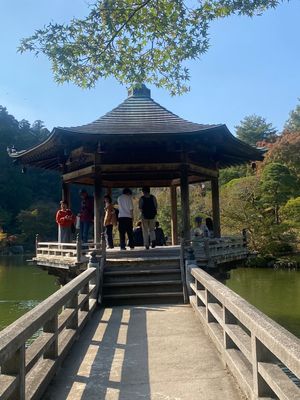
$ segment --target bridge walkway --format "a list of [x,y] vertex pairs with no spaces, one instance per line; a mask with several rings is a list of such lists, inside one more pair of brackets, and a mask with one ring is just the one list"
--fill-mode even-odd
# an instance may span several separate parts
[[232,377],[221,362],[214,344],[205,333],[203,328],[190,305],[150,305],[148,306],[126,306],[100,309],[95,311],[84,332],[75,344],[61,369],[48,388],[43,397],[44,400],[140,400],[239,400],[244,398]]

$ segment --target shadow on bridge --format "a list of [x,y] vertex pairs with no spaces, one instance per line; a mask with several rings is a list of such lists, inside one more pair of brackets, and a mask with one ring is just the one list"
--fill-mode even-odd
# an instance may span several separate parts
[[[93,318],[87,326],[81,338],[74,346],[64,365],[49,387],[44,397],[45,400],[76,399],[87,400],[98,399],[123,400],[143,398],[147,399],[151,398],[149,379],[149,372],[147,326],[146,313],[152,309],[148,307],[118,307],[111,309],[102,309],[95,312]],[[160,308],[155,307],[156,312]]]

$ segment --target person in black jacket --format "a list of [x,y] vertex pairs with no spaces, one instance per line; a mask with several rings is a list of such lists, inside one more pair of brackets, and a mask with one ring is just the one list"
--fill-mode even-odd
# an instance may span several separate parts
[[144,245],[146,249],[148,249],[151,241],[151,247],[154,248],[156,243],[155,242],[155,218],[157,214],[157,201],[155,197],[150,192],[150,187],[143,187],[142,190],[143,194],[139,201],[139,208],[141,212],[142,229],[143,231]]
[[158,246],[165,246],[166,244],[166,237],[165,237],[163,229],[159,226],[159,222],[157,221],[155,222],[155,226],[156,244]]

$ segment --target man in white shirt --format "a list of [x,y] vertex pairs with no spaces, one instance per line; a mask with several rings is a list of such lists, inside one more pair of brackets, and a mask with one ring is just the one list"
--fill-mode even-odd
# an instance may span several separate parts
[[132,192],[128,187],[123,190],[123,194],[118,197],[119,214],[118,218],[119,226],[118,226],[120,238],[120,250],[126,250],[125,234],[127,234],[130,249],[134,249],[133,230],[133,209]]

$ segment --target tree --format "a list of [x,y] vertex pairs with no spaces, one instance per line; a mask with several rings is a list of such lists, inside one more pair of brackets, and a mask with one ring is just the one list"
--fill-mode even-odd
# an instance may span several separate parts
[[236,126],[236,134],[239,139],[251,145],[255,146],[257,142],[264,141],[273,142],[276,138],[276,130],[271,123],[267,123],[265,118],[252,114],[254,115],[246,116],[240,123],[240,125]]
[[60,83],[71,81],[83,88],[91,88],[98,79],[113,76],[123,84],[134,84],[149,83],[168,89],[173,95],[182,93],[188,90],[189,71],[183,63],[187,60],[196,59],[206,52],[209,46],[208,31],[211,21],[234,14],[252,16],[259,14],[271,7],[275,7],[281,2],[277,0],[245,0],[241,1],[229,0],[191,2],[187,5],[184,0],[94,0],[85,19],[72,19],[69,24],[50,23],[43,28],[38,30],[30,37],[23,39],[18,50],[22,52],[29,50],[36,54],[43,53],[50,59],[55,80]]
[[296,228],[299,230],[300,226],[300,197],[295,197],[297,198],[289,199],[288,202],[282,207],[281,212],[281,214],[283,219],[287,220],[291,227]]
[[261,197],[265,207],[265,209],[270,209],[274,214],[276,224],[279,224],[279,212],[280,206],[284,205],[290,197],[297,193],[297,179],[290,171],[287,167],[279,163],[271,163],[266,165],[266,166],[263,170],[261,178],[261,185],[262,193]]
[[243,177],[250,175],[250,169],[248,165],[244,164],[242,165],[229,167],[224,169],[220,170],[219,177],[219,182],[220,186],[221,186],[231,181],[231,180]]
[[287,131],[282,134],[270,148],[266,154],[264,163],[278,162],[286,166],[300,179],[300,156],[299,158],[300,150],[300,131],[291,133]]
[[0,227],[3,226],[7,232],[16,233],[16,215],[23,209],[27,209],[30,205],[39,201],[43,202],[50,201],[58,202],[60,195],[60,180],[59,176],[56,172],[44,171],[30,169],[24,175],[21,165],[14,164],[6,152],[14,146],[18,150],[30,147],[35,145],[46,138],[48,130],[42,126],[37,135],[33,133],[30,123],[24,119],[19,122],[11,115],[10,115],[5,107],[0,106],[0,196],[1,200],[0,213]]
[[300,104],[298,104],[295,109],[296,110],[292,110],[290,113],[289,119],[287,120],[285,124],[284,129],[289,132],[300,132]]
[[33,205],[27,210],[23,210],[18,214],[17,219],[22,238],[24,243],[29,247],[34,246],[36,233],[37,235],[38,233],[43,240],[54,240],[57,236],[57,226],[55,222],[55,214],[57,210],[57,204],[50,202],[45,202],[41,203],[37,203]]

